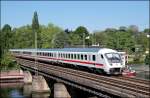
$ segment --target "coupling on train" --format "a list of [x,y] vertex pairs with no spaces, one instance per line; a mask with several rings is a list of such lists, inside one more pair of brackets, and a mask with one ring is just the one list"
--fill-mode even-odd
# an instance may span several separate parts
[[64,64],[68,64],[76,66],[76,65],[96,70],[101,70],[107,74],[121,74],[125,65],[124,64],[122,58],[121,60],[121,55],[115,50],[107,48],[64,48],[58,49],[59,48],[55,49],[10,49],[11,53],[15,56],[27,58],[32,58],[34,59],[35,57],[39,60],[50,62],[52,62]]

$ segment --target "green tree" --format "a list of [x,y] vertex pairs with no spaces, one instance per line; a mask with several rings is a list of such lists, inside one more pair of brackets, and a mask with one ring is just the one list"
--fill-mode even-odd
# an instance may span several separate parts
[[53,47],[53,43],[52,40],[54,39],[54,35],[59,32],[60,32],[64,31],[59,27],[54,25],[55,24],[49,23],[47,26],[43,25],[40,26],[41,31],[40,36],[41,36],[41,40],[42,48],[52,48]]
[[2,55],[2,32],[0,28],[0,61],[1,63]]
[[32,28],[32,26],[30,25],[25,25],[27,26],[23,26],[19,28],[15,29],[13,29],[14,37],[15,38],[14,41],[14,48],[34,48],[34,39],[33,41],[34,37],[34,34]]
[[2,39],[1,40],[2,54],[2,55],[6,53],[10,47],[10,40],[12,35],[11,32],[11,26],[7,24],[6,23],[2,29],[1,36]]
[[145,64],[150,66],[150,55],[146,55],[145,60]]
[[81,26],[77,27],[77,28],[74,32],[74,34],[78,35],[80,37],[80,41],[78,41],[83,43],[78,43],[81,45],[85,42],[85,46],[86,45],[88,45],[88,41],[84,41],[86,40],[86,37],[89,36],[89,32],[88,31],[85,27]]
[[52,40],[54,48],[62,48],[68,45],[68,37],[66,33],[64,32],[59,32],[55,34],[54,37],[53,42]]
[[143,32],[146,34],[150,34],[150,29],[148,28],[146,28],[146,30],[145,28]]
[[123,26],[120,26],[119,29],[119,31],[127,31],[127,27]]
[[[33,39],[36,40],[37,40],[37,47],[40,48],[41,48],[41,40],[40,31],[41,33],[38,19],[38,15],[36,11],[35,11],[33,16],[32,23],[32,27],[34,38]],[[36,38],[37,36],[37,39],[34,39]]]

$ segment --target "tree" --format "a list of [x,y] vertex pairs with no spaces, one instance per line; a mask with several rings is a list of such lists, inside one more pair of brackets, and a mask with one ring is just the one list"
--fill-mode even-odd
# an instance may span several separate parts
[[1,38],[2,44],[1,45],[3,53],[2,51],[2,55],[3,54],[10,48],[10,40],[12,35],[11,32],[11,26],[7,24],[6,23],[2,29],[1,37],[2,39]]
[[[84,43],[85,42],[85,45],[88,45],[88,41],[85,41],[85,38],[88,36],[89,36],[89,32],[88,31],[85,27],[81,26],[79,26],[74,32],[74,34],[77,34],[80,38],[81,41],[82,39],[82,43],[79,43],[80,45]],[[80,42],[80,41],[79,40],[79,42]]]
[[[36,11],[35,11],[33,16],[32,23],[32,28],[34,37],[35,38],[32,39],[37,40],[37,47],[40,48],[41,48],[41,41],[40,30],[39,26],[38,15]],[[36,35],[37,37],[37,39],[35,39]],[[35,34],[36,33],[38,34]]]
[[145,60],[145,64],[150,66],[150,55],[148,55],[150,54],[146,55]]
[[38,15],[36,11],[35,10],[34,15],[32,21],[32,29],[37,32],[39,31],[39,26]]
[[146,34],[150,34],[150,29],[148,27],[146,30],[145,28],[143,32]]
[[15,29],[13,29],[12,33],[13,31],[13,38],[14,36],[13,45],[14,43],[13,48],[34,48],[34,39],[33,41],[34,37],[34,34],[32,28],[32,26],[30,25],[25,25],[27,26],[23,26]]
[[52,42],[54,38],[54,35],[59,32],[63,32],[63,31],[60,27],[53,25],[55,24],[49,23],[47,26],[43,25],[40,26],[41,31],[40,35],[41,33],[40,37],[41,35],[41,42],[42,48],[52,48],[53,46],[53,42]]
[[135,32],[139,32],[138,27],[139,26],[134,25],[130,25],[129,28],[131,31],[137,33]]
[[0,28],[0,62],[1,64],[2,54],[2,32]]
[[127,31],[127,28],[124,26],[120,26],[119,29],[119,31]]
[[1,47],[0,52],[0,65],[4,65],[3,64],[4,61],[8,62],[8,59],[5,60],[7,52],[8,52],[8,49],[10,49],[10,44],[11,44],[10,40],[12,36],[11,31],[11,26],[7,24],[5,24],[0,32],[0,49]]
[[66,33],[64,32],[59,32],[55,34],[54,37],[53,42],[54,48],[62,48],[68,45],[68,37]]
[[105,46],[106,44],[107,34],[106,33],[102,31],[103,32],[96,32],[92,34],[92,39],[91,39],[94,45],[95,44],[99,44],[101,46]]
[[105,31],[106,33],[115,32],[118,30],[114,28],[107,28]]
[[84,27],[82,26],[78,26],[80,27],[76,27],[78,28],[73,32],[78,35],[82,38],[84,37],[84,38],[88,36],[89,34],[88,30]]

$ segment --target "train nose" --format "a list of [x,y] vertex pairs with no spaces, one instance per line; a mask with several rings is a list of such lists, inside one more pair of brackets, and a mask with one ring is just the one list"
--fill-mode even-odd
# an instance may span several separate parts
[[110,71],[111,74],[121,74],[122,70],[121,72],[121,68],[111,68]]

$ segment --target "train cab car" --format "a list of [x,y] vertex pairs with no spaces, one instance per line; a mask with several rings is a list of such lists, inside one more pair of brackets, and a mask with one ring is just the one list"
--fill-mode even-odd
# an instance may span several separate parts
[[123,63],[120,55],[117,51],[111,49],[105,48],[104,48],[100,50],[98,54],[101,56],[101,59],[103,55],[103,59],[99,62],[101,62],[106,66],[103,67],[104,71],[108,74],[121,74],[122,72],[123,67]]
[[122,74],[123,64],[120,54],[115,50],[110,49],[106,48],[59,48],[61,49],[56,48],[56,49],[21,49],[13,49],[9,50],[16,56],[18,56],[18,55],[25,58],[35,58],[35,55],[37,59],[40,60],[51,62],[53,62],[61,64],[70,64],[76,66],[76,65],[84,67],[90,68],[93,70],[104,70],[102,71],[108,74]]

